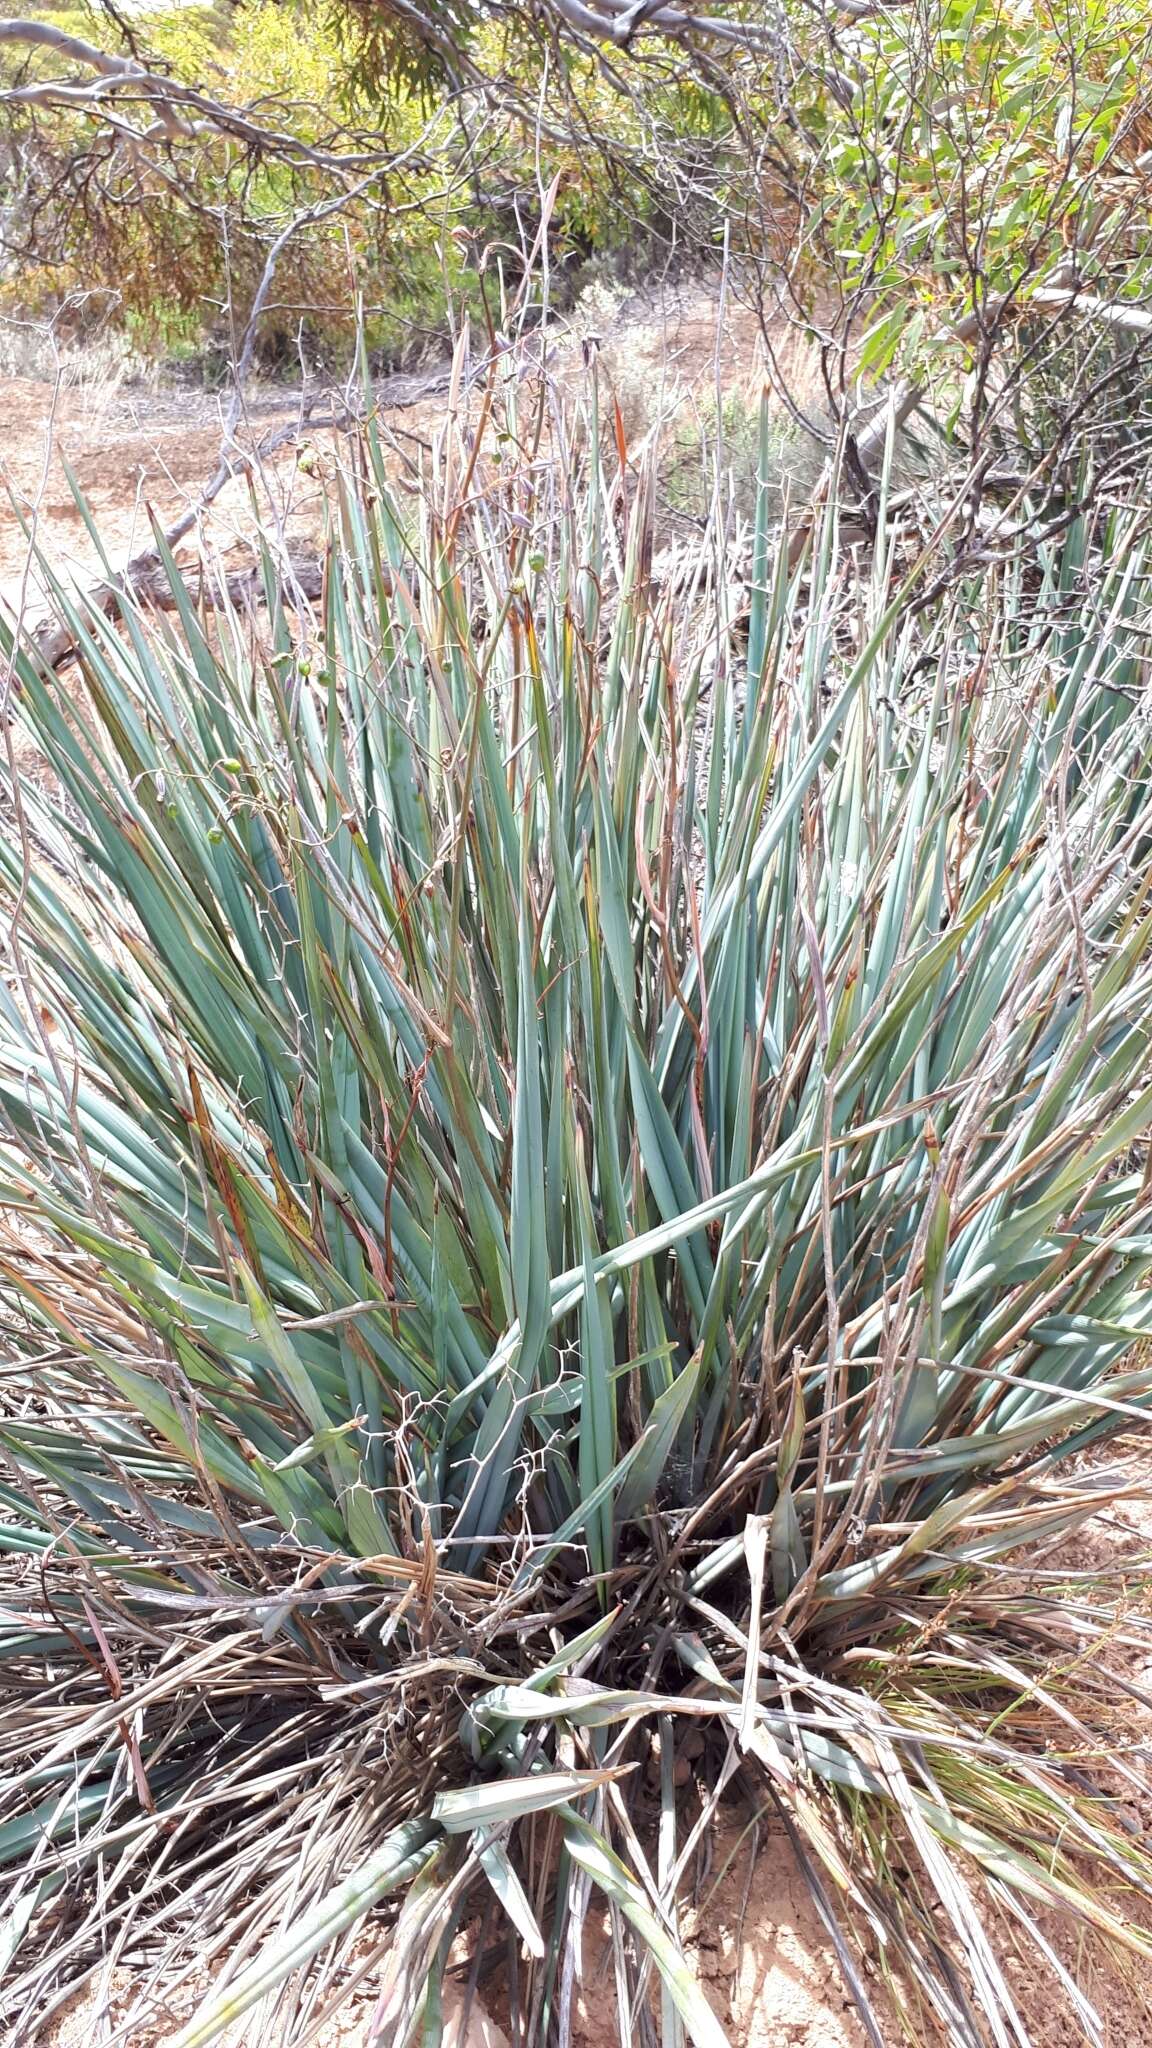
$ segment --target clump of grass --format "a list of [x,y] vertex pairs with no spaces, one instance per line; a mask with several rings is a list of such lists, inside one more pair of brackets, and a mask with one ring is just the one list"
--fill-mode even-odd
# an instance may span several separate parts
[[[1116,1684],[1083,1650],[1109,1621],[1001,1575],[1020,1546],[1080,1524],[1117,1482],[1072,1456],[1144,1420],[1152,1367],[1127,1356],[1151,1327],[1152,909],[1147,856],[1146,520],[1124,509],[922,604],[947,539],[906,561],[885,541],[863,583],[839,574],[834,509],[793,581],[759,496],[747,637],[730,633],[721,582],[661,600],[650,583],[650,495],[601,470],[599,423],[518,417],[510,384],[495,438],[446,429],[415,511],[397,508],[372,428],[339,497],[320,610],[291,624],[269,551],[266,632],[225,608],[208,627],[170,559],[174,623],[102,618],[55,591],[80,647],[80,682],[66,692],[17,646],[18,711],[62,794],[8,782],[20,828],[0,855],[12,960],[0,1008],[6,1372],[0,1642],[9,1686],[0,1857],[12,1876],[5,1940],[12,2010],[44,2016],[101,1961],[135,1968],[138,2016],[171,2000],[205,1957],[222,1973],[180,2043],[205,2043],[246,2010],[251,2039],[304,2039],[374,1914],[380,2040],[435,2043],[451,1943],[487,1896],[510,1925],[520,2041],[567,2043],[582,1919],[598,1887],[615,1928],[621,2038],[717,2048],[725,2036],[677,1948],[675,1901],[708,1819],[678,1807],[676,1755],[703,1723],[716,1798],[738,1773],[787,1821],[875,2040],[881,2038],[854,1955],[871,1948],[916,2038],[1026,2040],[1002,1960],[1006,1923],[1030,1937],[1086,2039],[1097,2024],[1045,1931],[1050,1908],[1144,1958],[1152,1868],[1115,1802],[1145,1784],[1134,1757],[1099,1763],[1116,1727]],[[660,1792],[634,1767],[660,1734]]]

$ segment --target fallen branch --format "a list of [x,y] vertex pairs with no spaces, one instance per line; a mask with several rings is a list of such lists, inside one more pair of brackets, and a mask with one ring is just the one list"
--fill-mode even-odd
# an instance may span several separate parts
[[[202,91],[135,60],[104,51],[50,23],[25,19],[0,20],[0,50],[9,45],[42,48],[94,75],[40,79],[0,90],[0,105],[84,110],[136,144],[193,137],[212,130],[255,152],[340,173],[365,172],[377,183],[406,165],[421,164],[425,128],[415,142],[400,152],[385,152],[382,147],[345,153],[317,147],[292,134],[270,126],[250,109],[227,105]],[[139,130],[123,119],[123,105],[146,108],[156,118],[154,127]]]
[[[203,566],[183,578],[187,590],[194,603],[208,609],[265,603],[265,591],[260,562],[254,561],[244,568],[213,577]],[[322,596],[324,575],[322,558],[316,548],[307,544],[287,545],[277,561],[282,578],[278,594],[290,608],[317,601]],[[179,600],[161,563],[154,564],[152,572],[139,578],[132,592],[133,600],[159,610],[175,610]]]
[[[1140,334],[1152,332],[1152,309],[1123,301],[1111,301],[1073,284],[1039,288],[1021,302],[1005,296],[992,298],[934,337],[936,348],[973,341],[984,326],[997,321],[1010,309],[1020,314],[1034,309],[1054,317],[1076,309],[1118,331]],[[881,458],[889,432],[897,433],[917,409],[928,392],[925,383],[907,378],[893,388],[882,405],[855,436],[855,453],[860,466],[865,472]],[[814,527],[817,510],[825,499],[832,480],[834,463],[828,462],[788,539],[788,568],[796,567]]]
[[[354,420],[343,412],[295,421],[267,436],[250,453],[237,448],[221,459],[216,471],[190,508],[163,532],[164,547],[173,549],[189,532],[231,479],[253,472],[282,446],[294,441],[304,431],[331,429],[345,432]],[[123,604],[134,600],[164,607],[172,596],[163,569],[161,546],[154,543],[130,560],[116,575],[84,592],[83,606],[111,617]],[[77,650],[76,633],[67,621],[56,620],[29,636],[32,649],[47,669],[58,670]],[[195,594],[213,604],[222,600],[210,594],[235,584],[235,596],[261,594],[254,584],[250,594],[244,589],[244,578],[251,578],[254,572],[244,571],[239,579],[227,577],[223,586],[214,586],[202,577]],[[309,589],[300,579],[299,566],[292,564],[302,598],[319,595],[319,585]]]

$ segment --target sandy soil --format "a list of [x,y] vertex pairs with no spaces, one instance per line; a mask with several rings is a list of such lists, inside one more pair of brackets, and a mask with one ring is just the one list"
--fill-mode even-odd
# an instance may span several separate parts
[[[111,562],[118,566],[151,543],[150,512],[167,528],[193,505],[218,465],[224,422],[224,403],[206,394],[87,386],[80,381],[55,388],[32,379],[0,380],[0,600],[15,611],[24,595],[29,618],[43,610],[24,523],[30,524],[36,543],[65,583],[89,584],[101,574],[100,556],[69,483],[71,469]],[[330,436],[305,434],[298,444],[283,447],[263,466],[262,495],[290,535],[315,535],[323,522],[325,457]],[[226,485],[183,554],[192,553],[197,539],[226,557],[243,545],[252,520],[248,481],[240,474]],[[239,438],[249,447],[300,416],[299,393],[258,391],[250,397]]]
[[[86,377],[82,358],[71,363],[55,385],[25,377],[0,378],[0,602],[34,620],[44,607],[29,560],[28,523],[58,576],[84,585],[98,579],[101,559],[69,482],[70,468],[113,566],[119,566],[151,542],[150,512],[166,527],[193,506],[219,461],[228,395],[140,386]],[[663,411],[702,417],[717,387],[754,405],[764,380],[756,321],[749,309],[689,295],[622,301],[592,293],[547,348],[550,371],[569,389],[586,378],[585,357],[593,352],[633,445]],[[283,446],[262,465],[257,494],[262,510],[288,539],[316,539],[322,529],[336,437],[304,427],[297,442]],[[446,363],[424,372],[382,380],[376,394],[381,426],[397,471],[419,463],[443,415]],[[185,558],[205,546],[216,560],[243,559],[251,523],[251,486],[242,474],[228,483],[180,550]],[[332,393],[266,386],[248,390],[237,438],[246,449],[290,427],[310,408],[317,417],[332,409]],[[816,357],[800,337],[781,329],[775,344],[795,389],[813,388]]]
[[[734,2048],[867,2048],[867,2039],[787,1837],[773,1829],[753,1838],[740,1818],[720,1823],[712,1846],[711,1869],[719,1875],[703,1881],[696,1904],[685,1909],[681,1929],[687,1956]],[[601,1954],[590,1957],[574,2030],[574,2048],[608,2048],[618,2040],[609,1948],[602,1938]]]
[[[867,2048],[867,2041],[786,1838],[774,1833],[760,1838],[755,1859],[740,1823],[721,1825],[713,1847],[713,1867],[724,1874],[702,1888],[700,1906],[685,1913],[686,1948],[717,2016],[726,2027],[733,2048]],[[604,1922],[592,1914],[585,1931],[585,1983],[576,1998],[573,2048],[608,2048],[618,2040],[610,1951]],[[100,2028],[98,1994],[83,1996],[40,2039],[44,2048],[96,2048],[124,2023],[130,2008],[131,1979],[119,1972],[111,2009]],[[455,1990],[449,1997],[443,2048],[510,2048],[510,2034],[500,2022],[502,2000],[498,1984],[468,2004]],[[339,2019],[315,2037],[316,2048],[366,2048],[373,1999],[354,1997]],[[166,2048],[196,2003],[193,1998],[175,2014],[172,2031],[131,2030],[130,2048]],[[258,2042],[242,2021],[223,2038],[222,2048],[275,2048],[272,2042]],[[19,2041],[31,2044],[38,2037],[31,2031]]]

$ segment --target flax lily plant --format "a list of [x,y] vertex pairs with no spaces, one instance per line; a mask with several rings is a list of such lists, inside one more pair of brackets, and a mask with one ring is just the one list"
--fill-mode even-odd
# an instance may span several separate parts
[[75,1986],[129,1970],[133,2024],[177,2010],[179,2043],[299,2041],[367,1971],[381,2042],[432,2048],[464,1929],[500,1958],[518,2044],[567,2048],[587,1913],[608,1914],[621,2042],[713,2048],[738,2037],[697,1985],[676,1916],[722,1794],[787,1829],[874,2041],[1027,2042],[1004,1956],[1027,1939],[1086,2040],[1103,2033],[1054,1930],[1062,1916],[1144,1969],[1152,1866],[1124,1812],[1143,1791],[1124,1661],[1143,1624],[1073,1570],[1028,1578],[1013,1554],[1074,1530],[1123,1484],[1099,1448],[1144,1425],[1152,1327],[1152,916],[1147,521],[1137,506],[951,578],[948,530],[913,541],[884,515],[866,568],[839,552],[835,495],[806,559],[790,571],[762,513],[749,541],[748,597],[735,600],[719,525],[663,584],[653,570],[654,477],[586,418],[518,414],[514,387],[492,393],[484,432],[445,428],[418,501],[395,499],[373,427],[338,490],[320,605],[296,611],[268,540],[261,616],[202,612],[170,557],[171,609],[106,618],[54,585],[80,656],[66,687],[8,632],[15,687],[0,882],[8,950],[0,996],[3,1687],[3,1992],[10,2013],[46,2021]]

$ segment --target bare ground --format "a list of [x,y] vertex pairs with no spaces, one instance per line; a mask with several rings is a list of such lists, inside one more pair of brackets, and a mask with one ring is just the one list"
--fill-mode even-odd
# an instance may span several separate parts
[[[715,2012],[728,2029],[732,2048],[867,2048],[867,2037],[857,2017],[806,1886],[785,1837],[774,1832],[754,1843],[738,1820],[721,1825],[713,1847],[713,1867],[723,1875],[701,1887],[701,1906],[686,1917],[687,1949]],[[592,1915],[585,1942],[585,1981],[575,2000],[573,2048],[607,2048],[618,2039],[610,1950],[605,1928]],[[497,1981],[469,2002],[458,1992],[449,2005],[443,2048],[511,2048],[501,1987]],[[131,1980],[118,1972],[121,2000],[113,2000],[107,2034],[101,2031],[99,1993],[82,1997],[44,2037],[44,2048],[97,2048],[128,2015]],[[339,2018],[316,2037],[316,2048],[367,2048],[374,1999],[354,1996]],[[168,2029],[145,2034],[133,2026],[129,2048],[166,2048],[196,2003],[191,1998]],[[273,2048],[241,2022],[223,2038],[222,2048]],[[1128,2033],[1122,2039],[1135,2043],[1145,2038]]]
[[[52,384],[27,377],[0,378],[0,603],[34,621],[44,610],[28,535],[65,583],[91,584],[101,572],[101,559],[69,477],[69,469],[115,568],[151,543],[151,515],[167,527],[193,507],[220,459],[228,394],[134,386],[104,376],[89,378],[80,356]],[[755,408],[765,378],[757,322],[751,308],[673,292],[663,298],[589,299],[546,349],[549,371],[570,390],[583,384],[592,357],[633,447],[660,416],[675,413],[689,439],[722,390],[725,401]],[[261,464],[255,486],[262,513],[285,539],[315,539],[322,531],[334,436],[308,427],[307,416],[331,412],[340,392],[264,386],[248,390],[235,437],[245,450],[300,423],[300,433]],[[443,415],[451,366],[443,361],[426,372],[381,379],[373,395],[381,430],[396,471],[417,469]],[[224,488],[184,543],[186,557],[205,549],[216,562],[245,558],[252,521],[252,483],[239,473]],[[811,395],[816,385],[816,355],[804,336],[780,326],[773,347],[794,392]]]

